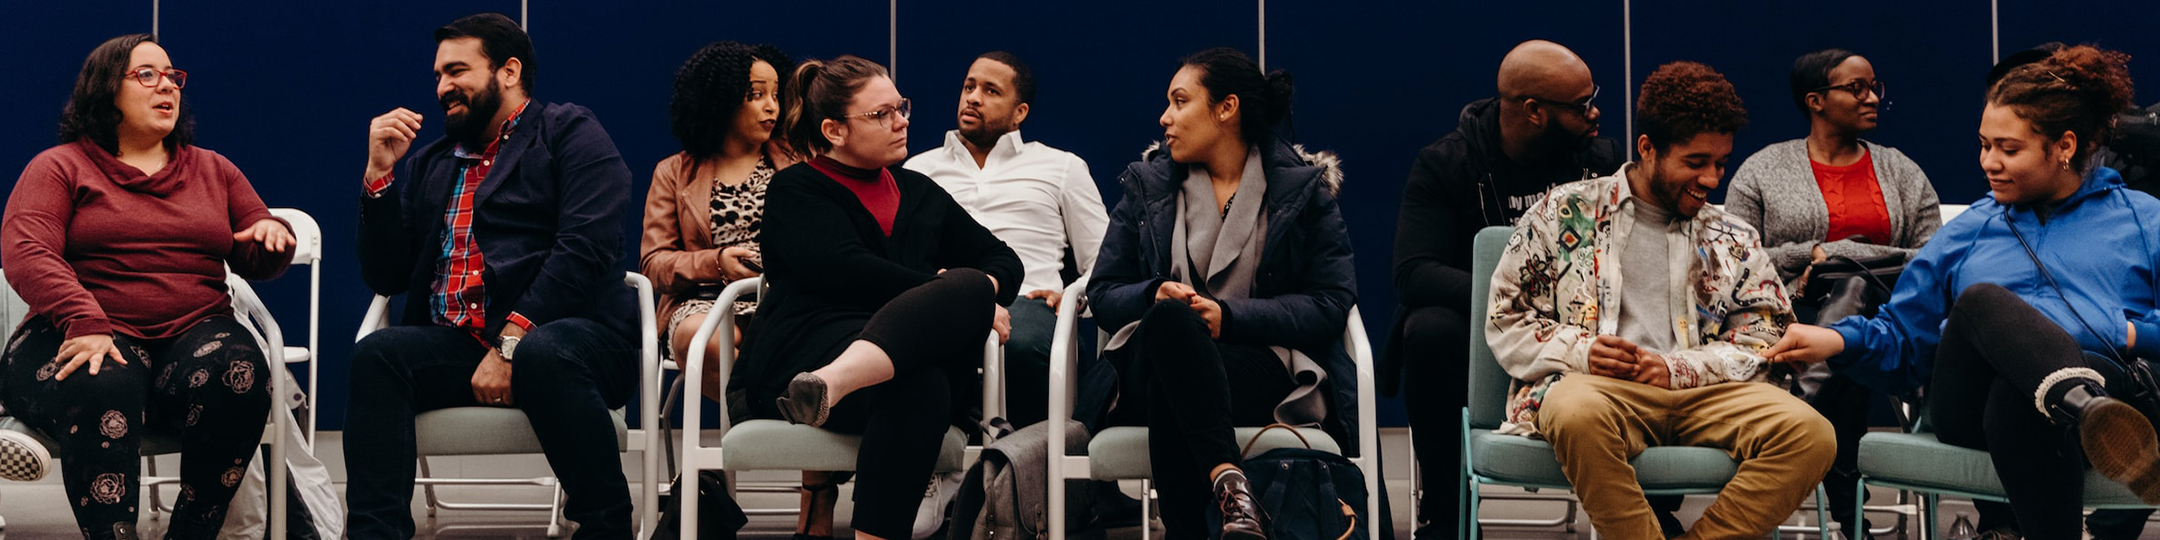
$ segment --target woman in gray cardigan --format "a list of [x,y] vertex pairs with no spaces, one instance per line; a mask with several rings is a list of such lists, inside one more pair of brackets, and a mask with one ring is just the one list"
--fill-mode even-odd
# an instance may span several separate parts
[[[1884,88],[1867,59],[1841,48],[1806,54],[1795,61],[1789,78],[1794,104],[1809,118],[1811,130],[1806,138],[1773,144],[1746,159],[1735,174],[1726,209],[1759,229],[1764,247],[1795,294],[1804,289],[1808,265],[1835,256],[1866,258],[1901,252],[1909,256],[1922,247],[1940,226],[1937,194],[1921,169],[1899,151],[1860,139],[1861,135],[1875,128]],[[1837,433],[1839,453],[1825,481],[1835,517],[1848,538],[1868,538],[1865,520],[1856,522],[1852,514],[1858,439],[1867,429],[1867,412],[1873,397],[1865,387],[1825,369],[1810,370],[1799,383],[1811,403],[1831,421]],[[1983,505],[1982,518],[2008,516],[2008,512],[1991,512]]]
[[[1794,104],[1809,118],[1811,129],[1807,138],[1773,144],[1746,159],[1736,172],[1728,197],[1727,210],[1756,227],[1782,278],[1797,286],[1810,263],[1835,256],[1866,258],[1900,251],[1909,256],[1924,244],[1940,225],[1937,194],[1922,169],[1899,151],[1859,138],[1876,127],[1883,87],[1866,59],[1840,48],[1807,54],[1796,61],[1790,76]],[[1845,212],[1831,213],[1832,203]]]

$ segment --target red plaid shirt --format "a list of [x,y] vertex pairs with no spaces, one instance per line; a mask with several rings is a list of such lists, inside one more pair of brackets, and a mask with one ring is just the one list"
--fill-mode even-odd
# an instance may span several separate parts
[[[471,233],[476,189],[491,169],[502,142],[510,137],[526,105],[521,105],[503,125],[500,136],[490,142],[482,152],[474,155],[461,145],[453,149],[453,153],[464,161],[460,175],[462,181],[453,188],[452,201],[445,214],[446,227],[436,265],[437,270],[430,302],[436,324],[471,330],[477,337],[484,329],[488,302],[482,277],[485,266],[483,255]],[[388,189],[394,175],[368,182],[367,188],[370,196],[379,196]],[[533,324],[519,313],[512,312],[507,317],[509,323],[529,331]]]

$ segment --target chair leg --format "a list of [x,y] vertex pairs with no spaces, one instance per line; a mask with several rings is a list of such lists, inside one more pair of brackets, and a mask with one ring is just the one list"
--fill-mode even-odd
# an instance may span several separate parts
[[[439,503],[434,484],[423,484],[422,486],[427,517],[433,518],[437,516]],[[418,463],[419,478],[432,478],[428,458],[424,456],[417,457]]]
[[1577,532],[1577,527],[1576,523],[1579,507],[1579,501],[1573,498],[1566,500],[1566,507],[1564,515],[1564,520],[1566,524],[1564,530],[1569,533],[1573,533]]
[[1476,483],[1466,483],[1465,498],[1466,514],[1460,518],[1466,533],[1464,537],[1470,540],[1479,540],[1481,533],[1481,527],[1478,522],[1479,512],[1481,504],[1481,491]]
[[[162,500],[161,493],[155,485],[146,484],[142,487],[148,492],[151,504],[148,505],[152,515],[152,519],[156,520],[166,507]],[[148,477],[159,476],[156,457],[143,457]]]
[[1924,537],[1930,540],[1942,540],[1940,527],[1935,523],[1935,519],[1939,512],[1940,495],[1933,493],[1923,494],[1926,513],[1921,522]]
[[564,493],[559,483],[553,486],[549,521],[545,536],[549,538],[560,538],[563,534],[563,525],[562,507],[564,500]]
[[1150,480],[1144,478],[1141,483],[1142,498],[1140,502],[1140,512],[1141,540],[1151,540],[1151,527],[1152,507],[1156,499],[1155,491]]

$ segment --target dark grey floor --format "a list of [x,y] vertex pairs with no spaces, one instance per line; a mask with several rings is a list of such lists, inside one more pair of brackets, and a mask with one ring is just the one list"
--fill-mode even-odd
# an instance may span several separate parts
[[[79,538],[56,475],[33,483],[0,483],[0,516],[7,521],[0,540]],[[416,497],[414,512],[421,525],[420,538],[451,539],[486,538],[544,538],[546,516],[539,512],[441,511],[430,520]],[[545,462],[538,455],[473,458],[438,458],[432,462],[438,474],[446,476],[514,477],[546,474]],[[1565,515],[1567,495],[1549,493],[1527,494],[1532,500],[1491,500],[1481,514],[1488,519],[1521,519],[1552,520]],[[1593,539],[1587,518],[1577,511],[1571,532],[1567,527],[1487,526],[1484,537],[1499,540],[1526,539]],[[551,492],[538,487],[466,487],[440,489],[445,499],[499,502],[545,502]],[[1396,459],[1382,467],[1393,499],[1398,540],[1410,540],[1408,465]],[[757,516],[743,532],[743,538],[780,540],[790,537],[796,518],[785,516]],[[334,481],[343,482],[341,434],[331,432],[321,434],[322,447],[317,453],[330,467]],[[796,505],[796,495],[745,493],[741,501],[747,508],[784,508]],[[1383,430],[1384,456],[1409,456],[1407,437],[1401,430]],[[1713,498],[1707,496],[1690,496],[1680,515],[1683,521],[1693,521]],[[159,538],[165,529],[162,521],[146,513],[138,529],[144,538]],[[744,481],[788,481],[793,473],[751,473],[743,476]],[[1109,531],[1106,540],[1137,540],[1142,534],[1137,527]],[[1945,501],[1942,514],[1953,519],[1958,512],[1970,512],[1970,507],[1960,501]],[[844,523],[852,505],[842,493],[840,536],[849,534]],[[639,460],[627,455],[625,474],[637,482]],[[1897,520],[1892,513],[1871,515],[1877,524],[1886,527]],[[1487,495],[1525,495],[1520,489],[1487,489]],[[1788,524],[1813,525],[1813,512],[1805,512]],[[1778,539],[1819,538],[1812,532],[1779,534]],[[2160,537],[2160,526],[2148,523],[2145,537]],[[169,471],[178,464],[170,455],[159,465]],[[1894,501],[1894,493],[1878,493],[1876,501]],[[1907,530],[1902,538],[1920,538],[1915,531]]]

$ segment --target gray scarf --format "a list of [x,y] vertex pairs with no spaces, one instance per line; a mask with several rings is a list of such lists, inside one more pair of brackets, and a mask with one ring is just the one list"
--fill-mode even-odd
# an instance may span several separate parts
[[[1193,167],[1181,187],[1171,241],[1172,278],[1215,300],[1251,298],[1268,228],[1264,212],[1267,182],[1259,150],[1249,146],[1239,186],[1225,209],[1215,208],[1212,179],[1205,170]],[[1274,351],[1298,385],[1273,411],[1277,422],[1302,426],[1316,425],[1325,418],[1326,406],[1317,386],[1325,379],[1325,372],[1316,361],[1296,350],[1273,345]],[[1107,348],[1112,350],[1121,349],[1137,328],[1138,321],[1118,329]]]

